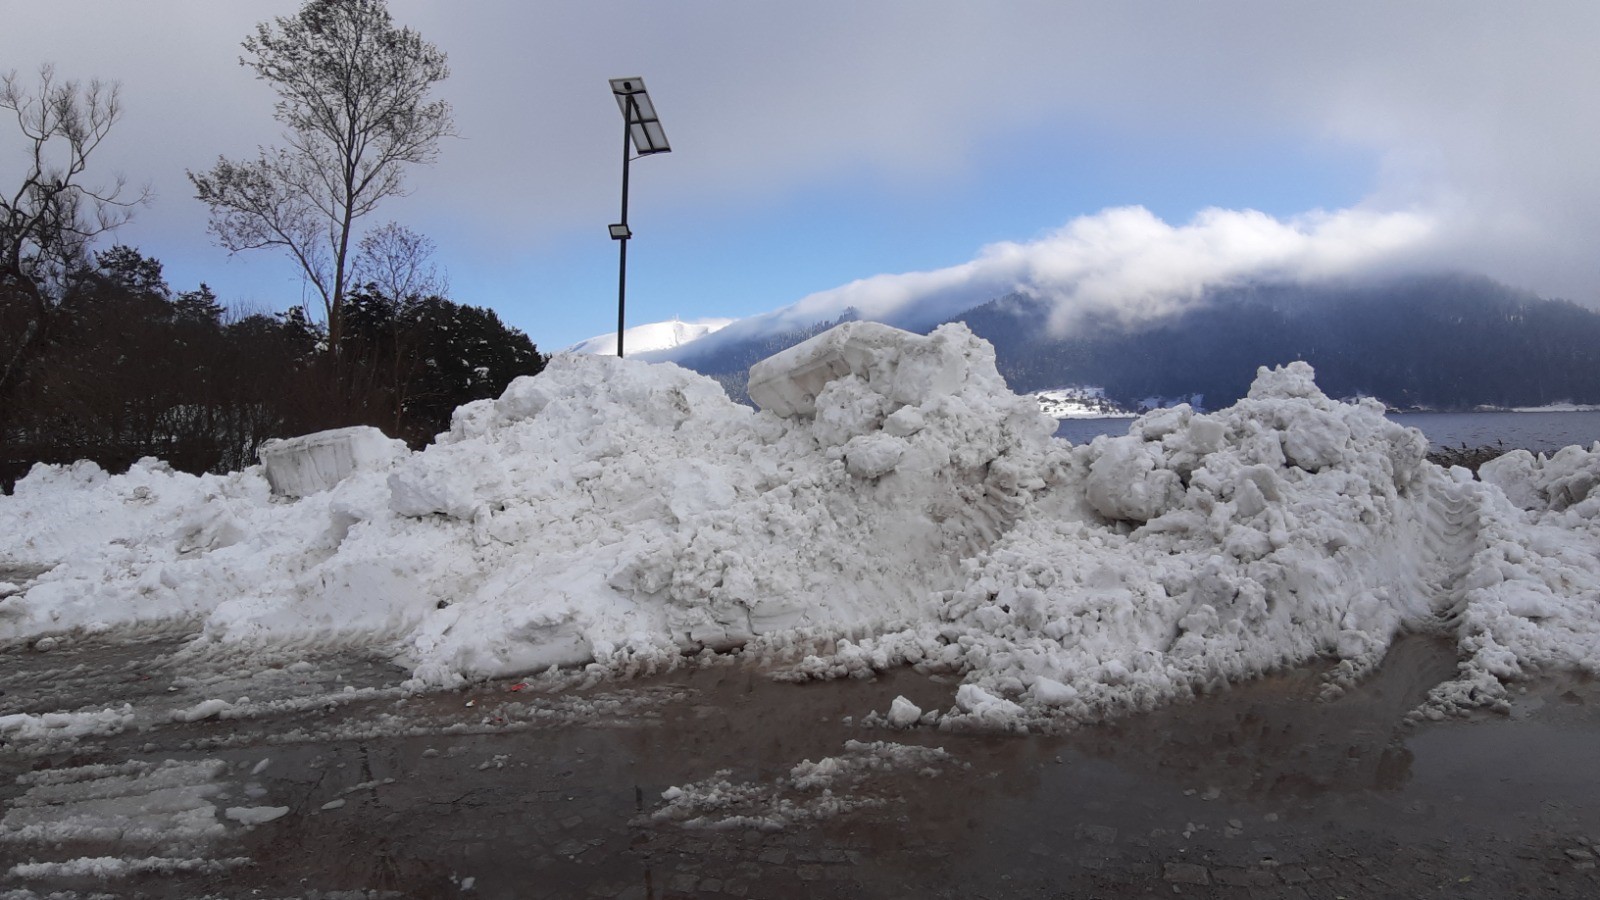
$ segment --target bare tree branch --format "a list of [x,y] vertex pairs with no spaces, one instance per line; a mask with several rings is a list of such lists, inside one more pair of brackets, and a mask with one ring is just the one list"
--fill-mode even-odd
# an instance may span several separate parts
[[43,336],[52,302],[58,300],[68,277],[85,265],[87,247],[100,235],[130,220],[135,207],[149,201],[148,188],[129,198],[124,179],[116,175],[109,184],[91,186],[82,181],[91,159],[121,116],[120,86],[95,80],[88,83],[58,80],[52,65],[40,66],[35,85],[25,85],[14,70],[0,76],[0,110],[11,111],[22,139],[24,163],[18,183],[0,192],[0,301],[20,299],[31,308],[14,332],[16,344],[0,340],[0,351],[10,358],[0,373],[0,392],[15,378],[30,343]]
[[437,248],[432,240],[398,223],[391,221],[363,236],[358,246],[353,265],[353,281],[359,285],[373,285],[381,296],[402,307],[431,295],[442,295],[448,292],[448,280],[431,260]]

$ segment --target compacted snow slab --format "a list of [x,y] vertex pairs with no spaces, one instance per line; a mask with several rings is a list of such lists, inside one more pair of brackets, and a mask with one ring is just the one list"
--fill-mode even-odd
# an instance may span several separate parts
[[381,468],[408,452],[404,442],[388,438],[378,429],[367,426],[353,426],[285,439],[268,440],[257,453],[265,467],[265,474],[274,495],[298,498],[330,489],[356,470]]
[[686,653],[738,648],[791,661],[802,646],[828,649],[793,666],[793,677],[841,678],[905,664],[962,678],[947,711],[917,718],[943,727],[1023,730],[1105,718],[1320,657],[1335,659],[1333,683],[1370,672],[1399,632],[1442,633],[1457,645],[1462,670],[1430,700],[1436,710],[1505,703],[1507,682],[1547,669],[1600,671],[1600,447],[1486,467],[1485,481],[1427,463],[1422,434],[1389,421],[1378,403],[1342,404],[1321,394],[1306,363],[1260,370],[1247,399],[1209,415],[1178,406],[1135,419],[1127,434],[1077,446],[1056,439],[1033,398],[1012,394],[996,370],[992,348],[958,323],[921,336],[870,323],[849,323],[757,365],[751,381],[762,411],[732,403],[716,382],[672,365],[594,356],[558,355],[539,376],[515,380],[499,398],[463,405],[434,445],[410,454],[370,432],[345,448],[375,456],[291,503],[272,496],[262,469],[194,479],[147,460],[114,477],[89,464],[37,468],[0,502],[0,564],[47,570],[0,600],[0,641],[82,630],[113,631],[176,618],[201,624],[201,644],[379,648],[412,671],[414,689],[579,665],[610,677],[657,670]]
[[750,369],[747,392],[757,406],[782,417],[816,414],[816,397],[828,383],[846,375],[866,377],[875,362],[898,359],[898,353],[891,352],[906,347],[905,337],[908,333],[879,323],[862,321],[842,324],[755,364]]

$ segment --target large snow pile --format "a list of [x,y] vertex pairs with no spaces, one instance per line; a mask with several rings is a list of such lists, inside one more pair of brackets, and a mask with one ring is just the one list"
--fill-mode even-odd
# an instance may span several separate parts
[[1506,681],[1542,666],[1600,670],[1600,447],[1487,466],[1483,483],[1425,462],[1422,434],[1387,421],[1378,403],[1342,404],[1323,397],[1304,363],[1260,373],[1248,399],[1213,415],[1168,408],[1134,421],[1128,435],[1076,447],[1050,437],[1054,424],[1030,397],[1011,394],[995,370],[991,347],[957,324],[920,337],[870,323],[849,323],[789,352],[795,361],[834,360],[784,416],[731,403],[714,382],[676,367],[596,356],[558,356],[540,376],[516,380],[500,398],[459,408],[449,432],[427,450],[358,468],[330,489],[296,500],[272,499],[261,471],[192,478],[147,461],[114,478],[89,465],[36,468],[0,506],[0,569],[50,568],[0,602],[0,639],[198,619],[202,641],[390,644],[419,687],[591,662],[624,675],[699,648],[778,647],[823,637],[835,651],[803,660],[796,673],[827,677],[910,663],[966,677],[944,726],[1021,727],[1149,707],[1199,687],[1330,654],[1342,659],[1337,674],[1357,678],[1404,628],[1456,634],[1463,655],[1460,678],[1436,692],[1435,705],[1498,703]]

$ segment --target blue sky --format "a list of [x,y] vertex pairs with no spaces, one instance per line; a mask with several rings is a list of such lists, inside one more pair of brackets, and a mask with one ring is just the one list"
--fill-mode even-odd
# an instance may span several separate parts
[[[935,269],[968,260],[982,247],[999,240],[1025,241],[1107,207],[1141,205],[1168,222],[1185,222],[1207,206],[1238,206],[1286,217],[1314,208],[1340,209],[1358,202],[1374,183],[1376,164],[1370,155],[1305,140],[1220,136],[1202,146],[1179,134],[1079,130],[1065,124],[1022,128],[981,141],[963,171],[941,178],[937,191],[863,170],[838,172],[752,208],[729,201],[707,210],[687,203],[662,210],[635,196],[630,215],[636,237],[629,248],[629,324],[673,317],[742,317],[784,306],[806,295],[880,273]],[[528,286],[545,300],[533,302],[535,309],[559,308],[561,297],[595,297],[599,308],[563,310],[574,324],[560,335],[614,328],[618,253],[601,231],[555,238],[528,262]],[[634,189],[676,161],[669,154],[634,163]],[[493,276],[475,284],[457,269],[452,282],[462,296],[498,290]]]
[[[1011,2],[981,5],[937,0],[787,5],[727,2],[450,3],[390,0],[395,16],[450,53],[453,75],[437,92],[454,105],[460,138],[444,145],[439,164],[410,172],[411,195],[386,204],[369,223],[396,219],[434,239],[457,301],[490,306],[550,351],[615,327],[616,249],[604,229],[618,215],[620,120],[605,79],[640,74],[647,80],[675,152],[634,163],[628,322],[756,315],[816,295],[808,311],[835,308],[859,281],[913,304],[931,277],[948,296],[1033,286],[1072,304],[1105,303],[1156,316],[1171,307],[1138,299],[1268,267],[1297,272],[1392,266],[1471,268],[1544,293],[1593,304],[1600,296],[1600,180],[1593,176],[1593,147],[1600,145],[1600,66],[1592,50],[1600,6],[1572,1],[1526,7],[1458,2]],[[164,261],[176,288],[204,280],[241,309],[282,309],[303,297],[288,261],[261,251],[230,258],[205,235],[205,215],[182,173],[278,140],[269,91],[238,66],[239,42],[257,20],[295,12],[298,2],[5,0],[0,64],[25,70],[53,61],[62,76],[120,80],[128,110],[98,162],[154,189],[156,199],[114,237]],[[1000,242],[1015,264],[972,267]],[[1141,206],[1167,227],[1124,217],[1106,211]],[[0,184],[12,148],[0,128]],[[1090,301],[1078,287],[1100,273]]]

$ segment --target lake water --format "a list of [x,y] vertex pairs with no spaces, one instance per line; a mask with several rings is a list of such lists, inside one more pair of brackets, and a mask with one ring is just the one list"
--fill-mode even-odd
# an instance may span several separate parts
[[[1600,439],[1600,411],[1577,411],[1573,412],[1533,412],[1399,413],[1389,415],[1392,420],[1404,425],[1420,429],[1436,448],[1461,447],[1473,448],[1499,445],[1509,449],[1522,448],[1537,452],[1549,452],[1571,444],[1589,446]],[[1123,435],[1133,419],[1076,419],[1063,421],[1055,434],[1074,443],[1085,443],[1102,434]]]

